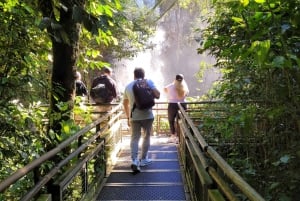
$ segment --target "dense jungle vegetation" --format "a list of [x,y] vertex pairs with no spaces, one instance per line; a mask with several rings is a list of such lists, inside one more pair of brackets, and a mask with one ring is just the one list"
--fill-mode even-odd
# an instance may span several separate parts
[[[198,20],[190,23],[196,28],[199,44],[198,54],[208,53],[217,59],[215,66],[223,73],[222,80],[215,84],[214,90],[201,99],[221,99],[228,110],[227,118],[220,122],[209,118],[200,130],[205,132],[208,138],[219,142],[234,142],[235,146],[222,150],[229,163],[267,200],[296,201],[300,194],[300,142],[299,138],[300,122],[300,74],[299,70],[300,38],[300,0],[213,0],[209,1],[183,0],[174,1],[160,0],[155,5],[163,10],[158,14],[151,9],[139,8],[134,0],[22,0],[5,0],[0,3],[0,97],[0,181],[76,132],[79,128],[72,119],[75,101],[74,92],[75,70],[88,71],[112,63],[114,59],[134,56],[138,52],[151,47],[147,42],[147,38],[153,34],[158,22],[176,5],[196,15]],[[7,192],[16,198],[27,185],[25,181]],[[42,171],[51,168],[52,164],[47,164]],[[45,128],[44,119],[49,119],[49,123]],[[201,20],[206,26],[199,26]]]
[[[213,98],[223,100],[229,111],[229,115],[222,123],[218,122],[216,130],[218,140],[236,142],[235,146],[230,149],[228,160],[263,196],[266,200],[295,201],[299,199],[300,169],[300,143],[299,139],[300,123],[299,119],[300,111],[300,72],[299,68],[300,60],[300,0],[287,1],[275,0],[257,0],[223,1],[215,0],[213,4],[212,12],[205,16],[208,27],[201,30],[203,40],[197,52],[207,51],[217,59],[216,66],[223,72],[223,78],[211,94]],[[214,125],[210,121],[206,128],[210,128]]]

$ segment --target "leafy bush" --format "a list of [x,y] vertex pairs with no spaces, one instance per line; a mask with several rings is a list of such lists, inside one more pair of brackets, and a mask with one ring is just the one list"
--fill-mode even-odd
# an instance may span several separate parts
[[[222,99],[226,103],[235,105],[228,114],[227,121],[221,122],[220,127],[234,129],[231,141],[246,142],[236,147],[231,154],[235,157],[228,160],[233,164],[239,164],[239,158],[248,158],[241,166],[236,168],[244,172],[251,167],[251,174],[256,174],[257,181],[244,174],[255,187],[269,200],[296,200],[298,190],[294,187],[300,183],[297,166],[299,158],[297,154],[299,149],[299,133],[300,129],[299,118],[300,111],[299,86],[300,81],[299,34],[300,29],[299,24],[300,15],[299,0],[286,1],[282,0],[228,1],[215,0],[207,21],[208,26],[201,31],[203,38],[203,45],[198,50],[199,54],[207,51],[217,59],[216,65],[223,73],[223,79],[216,88],[213,98]],[[289,160],[283,163],[284,156],[289,156]],[[286,172],[284,177],[282,169]]]

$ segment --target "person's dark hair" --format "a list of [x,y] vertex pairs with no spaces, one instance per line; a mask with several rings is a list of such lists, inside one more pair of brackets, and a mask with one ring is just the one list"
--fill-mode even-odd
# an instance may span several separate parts
[[112,71],[113,70],[109,67],[106,66],[102,68],[102,72],[105,73],[110,74]]
[[143,79],[145,76],[145,72],[143,68],[137,67],[136,69],[135,67],[134,73],[134,77],[138,79],[141,78]]
[[185,77],[181,74],[177,74],[175,78],[177,81],[182,81],[184,78]]

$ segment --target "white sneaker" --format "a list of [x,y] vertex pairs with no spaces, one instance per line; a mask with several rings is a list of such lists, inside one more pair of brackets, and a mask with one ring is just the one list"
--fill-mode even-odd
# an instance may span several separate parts
[[140,162],[140,166],[146,166],[152,163],[152,160],[147,158],[145,159],[141,159]]
[[175,144],[179,144],[179,138],[177,137],[175,137],[174,142]]
[[131,168],[133,172],[133,173],[137,173],[140,172],[140,165],[138,160],[136,159],[132,161]]
[[173,143],[178,144],[179,142],[178,137],[174,135],[171,135],[168,140],[168,143]]

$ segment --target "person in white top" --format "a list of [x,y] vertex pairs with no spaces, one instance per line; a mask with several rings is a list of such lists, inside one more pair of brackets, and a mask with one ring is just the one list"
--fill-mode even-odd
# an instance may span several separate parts
[[177,74],[174,81],[166,86],[165,85],[164,90],[167,94],[168,104],[168,119],[170,128],[171,136],[170,141],[173,142],[178,143],[178,140],[175,125],[175,120],[179,109],[178,105],[178,101],[186,111],[187,107],[186,100],[185,100],[189,92],[189,90],[187,84],[184,79],[184,76],[181,74]]
[[[154,119],[154,115],[152,109],[153,108],[146,109],[142,109],[134,108],[135,98],[133,90],[133,86],[136,81],[140,79],[145,79],[145,73],[144,68],[138,67],[134,69],[134,80],[129,83],[125,88],[123,99],[123,107],[128,120],[128,126],[130,126],[132,131],[130,144],[131,152],[131,156],[132,162],[131,167],[134,174],[140,172],[140,166],[145,166],[151,163],[152,161],[148,156],[148,152],[150,148],[150,137],[152,133],[152,128]],[[153,81],[147,78],[148,85],[152,91],[154,98],[159,99],[160,93]],[[141,152],[139,158],[139,144],[142,135],[143,139],[141,146]],[[145,132],[143,136],[142,134],[142,130]]]

